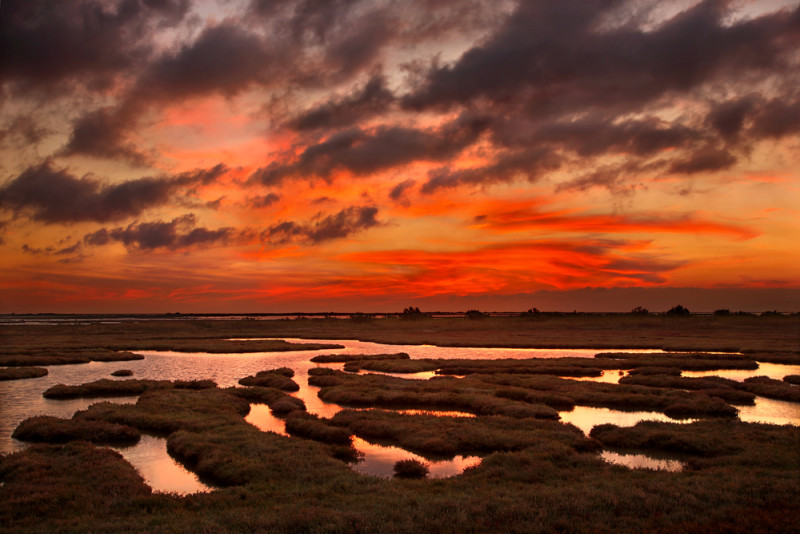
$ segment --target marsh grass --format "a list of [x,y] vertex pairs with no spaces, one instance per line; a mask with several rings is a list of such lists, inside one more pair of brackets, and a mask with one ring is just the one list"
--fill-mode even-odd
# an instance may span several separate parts
[[272,412],[276,415],[283,416],[296,410],[305,411],[306,409],[304,402],[300,399],[289,395],[283,391],[275,388],[263,387],[226,388],[224,391],[253,403],[267,404]]
[[495,396],[492,387],[476,380],[410,380],[374,374],[358,375],[327,369],[310,369],[309,374],[309,384],[321,387],[318,396],[324,401],[352,407],[373,407],[411,409],[457,410],[481,415],[504,415],[521,418],[530,417],[546,419],[558,419],[558,411],[543,404],[534,404]]
[[13,380],[42,377],[47,375],[49,371],[45,368],[37,367],[11,367],[7,368],[0,368],[0,381],[7,380]]
[[262,387],[279,389],[284,391],[293,392],[300,389],[298,384],[291,378],[294,374],[293,370],[284,367],[279,369],[260,371],[254,376],[250,376],[240,379],[238,383],[245,386]]
[[299,411],[295,411],[288,414],[286,418],[286,430],[290,435],[297,436],[335,445],[351,446],[352,442],[351,434],[347,429],[334,425],[328,420],[309,413]]
[[353,361],[390,360],[407,360],[411,357],[406,353],[393,353],[389,354],[341,354],[319,355],[311,358],[310,361],[317,363],[345,363]]
[[140,434],[136,429],[129,426],[101,421],[95,421],[79,419],[65,419],[49,416],[35,416],[21,422],[13,432],[12,437],[21,441],[56,444],[80,440],[104,444],[132,444],[140,441]]
[[129,377],[133,375],[133,371],[129,369],[119,369],[121,370],[116,370],[111,373],[111,376],[118,377]]
[[790,384],[796,385],[800,385],[800,375],[788,375],[783,378],[783,382],[784,381]]
[[492,452],[519,450],[549,441],[557,441],[579,451],[597,450],[597,443],[587,439],[579,429],[573,426],[553,421],[544,421],[532,418],[523,419],[500,416],[484,416],[477,418],[470,418],[429,415],[406,415],[384,410],[342,410],[332,418],[332,423],[344,427],[359,437],[395,445],[433,459],[451,458],[457,454],[487,454]]
[[67,365],[86,363],[93,361],[102,362],[143,360],[144,356],[127,351],[110,350],[105,348],[85,348],[81,349],[67,348],[27,348],[16,350],[6,347],[0,351],[0,365],[4,366]]
[[[797,530],[797,511],[800,507],[800,439],[796,426],[750,425],[732,419],[628,429],[619,438],[598,435],[609,448],[611,442],[635,444],[652,453],[683,446],[690,467],[682,473],[634,471],[604,463],[596,454],[568,445],[569,435],[545,439],[519,450],[487,453],[481,464],[447,480],[386,480],[358,475],[332,456],[335,446],[262,432],[243,421],[250,402],[241,396],[291,398],[280,390],[248,387],[194,390],[170,388],[143,391],[136,405],[95,404],[74,418],[125,424],[167,436],[170,453],[220,488],[208,494],[181,497],[153,494],[133,468],[115,452],[78,441],[61,446],[35,445],[0,459],[0,530],[10,532],[224,532],[791,532]],[[671,319],[660,317],[541,315],[532,321],[522,318],[374,320],[367,323],[330,319],[297,321],[157,321],[126,325],[82,325],[3,328],[5,357],[26,350],[52,349],[53,354],[88,347],[115,347],[125,343],[146,345],[152,340],[185,340],[201,347],[205,339],[278,336],[471,346],[654,348],[669,346],[699,350],[747,349],[753,352],[797,350],[797,317],[694,317]],[[663,408],[678,401],[708,397],[704,392],[612,384],[585,385],[552,376],[477,373],[467,379],[441,378],[423,382],[457,396],[484,395],[502,402],[527,403],[495,396],[500,389],[516,397],[518,388],[592,404]],[[312,376],[334,388],[404,388],[410,380],[394,384],[337,371]],[[515,426],[533,423],[561,423],[520,418],[510,420]],[[437,426],[433,421],[414,423],[421,433]],[[366,382],[344,381],[341,375]]]
[[168,389],[174,387],[172,382],[164,380],[141,380],[137,379],[121,380],[100,379],[96,381],[78,385],[71,385],[57,384],[47,389],[42,395],[47,399],[63,399],[138,395],[150,389]]
[[414,459],[398,460],[393,466],[394,476],[400,478],[425,478],[429,472],[429,465]]
[[800,403],[800,389],[788,381],[777,380],[764,376],[758,376],[745,379],[740,387],[746,391],[757,395],[769,398],[793,402]]
[[742,385],[735,381],[718,377],[709,377],[695,378],[665,375],[631,375],[620,378],[619,383],[626,385],[635,385],[662,388],[669,388],[685,390],[701,391],[712,397],[718,397],[734,405],[753,405],[755,401],[755,395],[746,391],[742,391]]

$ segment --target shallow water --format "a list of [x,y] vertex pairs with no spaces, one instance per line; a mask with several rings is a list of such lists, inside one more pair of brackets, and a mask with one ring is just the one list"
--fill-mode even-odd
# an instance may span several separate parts
[[393,466],[398,461],[412,459],[419,461],[427,465],[429,469],[429,478],[444,478],[454,476],[463,472],[466,468],[478,465],[482,459],[476,456],[456,456],[451,460],[432,461],[398,447],[375,444],[360,438],[353,437],[353,446],[364,454],[364,459],[352,466],[354,470],[362,474],[388,478],[393,476]]
[[642,454],[631,454],[619,453],[611,451],[603,451],[600,456],[606,462],[627,467],[631,469],[645,469],[674,472],[682,471],[685,467],[685,463],[676,459],[666,459],[656,458]]
[[179,464],[168,454],[166,439],[142,434],[141,440],[135,445],[127,447],[112,447],[121,453],[125,459],[135,467],[148,485],[155,491],[184,495],[201,492],[208,492],[214,490],[200,481],[195,473],[189,471]]
[[[221,387],[236,385],[239,379],[262,370],[286,366],[293,369],[300,390],[294,395],[304,400],[309,412],[329,419],[342,408],[337,405],[323,402],[317,395],[319,388],[308,385],[308,370],[315,367],[341,368],[342,364],[314,364],[309,359],[320,354],[372,354],[406,352],[413,358],[463,359],[592,357],[599,351],[588,349],[517,349],[442,347],[427,345],[388,345],[350,340],[315,340],[292,338],[280,338],[290,342],[340,343],[345,349],[304,351],[220,354],[161,351],[136,351],[145,356],[145,360],[122,362],[94,362],[87,364],[48,367],[50,374],[41,378],[0,382],[0,452],[12,452],[26,446],[10,437],[15,427],[25,418],[41,414],[68,417],[98,401],[135,402],[136,397],[104,399],[48,400],[41,396],[43,391],[57,383],[78,384],[109,377],[113,370],[132,369],[134,378],[175,380],[212,379]],[[154,490],[179,492],[208,491],[195,477],[168,456],[164,439],[147,437],[143,443],[124,451]],[[624,412],[610,409],[577,406],[573,411],[560,413],[563,421],[574,424],[587,434],[594,425],[606,422],[629,427],[642,420],[682,422],[654,412]],[[393,463],[401,459],[421,457],[397,447],[385,447],[354,438],[355,447],[365,454],[365,460],[353,466],[356,471],[379,476],[391,476]],[[758,398],[755,407],[740,407],[742,420],[800,425],[800,408],[795,404]],[[253,404],[245,420],[262,430],[286,435],[284,422],[273,416],[265,405]],[[432,477],[452,476],[479,462],[477,457],[458,457],[450,461],[429,463]],[[762,363],[761,369],[748,376],[778,374],[799,374],[797,367]],[[620,376],[617,371],[606,371],[603,376],[587,379],[605,382],[616,382]],[[433,373],[396,374],[403,378],[428,379]],[[177,471],[174,482],[164,480],[157,473]],[[657,349],[624,352],[661,353]],[[439,413],[407,409],[405,413]],[[446,414],[469,417],[474,415],[458,412]],[[710,373],[724,376],[725,371]]]

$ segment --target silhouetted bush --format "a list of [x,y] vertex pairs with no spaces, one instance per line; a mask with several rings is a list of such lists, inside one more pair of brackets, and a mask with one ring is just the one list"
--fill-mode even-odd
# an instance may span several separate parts
[[686,308],[681,305],[678,305],[669,309],[666,313],[667,315],[676,316],[690,316],[690,311]]
[[487,315],[482,312],[478,310],[472,309],[473,310],[469,310],[465,313],[465,317],[472,320],[481,319],[487,316]]
[[411,320],[415,320],[425,318],[427,315],[420,311],[419,307],[406,307],[400,316],[401,319]]
[[631,315],[648,315],[650,314],[649,310],[643,307],[639,306],[638,306],[634,308],[629,312]]
[[427,465],[415,459],[408,459],[406,460],[401,460],[395,463],[393,467],[395,476],[401,478],[423,478],[427,476],[429,469]]
[[714,311],[714,315],[717,316],[727,316],[731,315],[731,311],[728,309],[719,309]]

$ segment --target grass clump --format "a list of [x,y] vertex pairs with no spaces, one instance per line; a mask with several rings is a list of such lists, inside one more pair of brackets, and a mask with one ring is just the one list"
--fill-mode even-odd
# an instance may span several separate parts
[[783,378],[784,383],[785,382],[795,385],[800,385],[800,375],[788,375]]
[[465,411],[479,415],[504,415],[520,418],[531,417],[545,419],[558,419],[558,412],[551,407],[541,404],[534,404],[495,396],[493,392],[496,388],[477,380],[411,380],[381,375],[355,375],[327,369],[319,369],[309,373],[309,384],[322,387],[318,395],[322,400],[346,406],[392,408],[406,408]]
[[14,367],[19,366],[35,366],[66,365],[88,363],[92,361],[103,362],[143,360],[145,356],[127,351],[112,350],[105,348],[57,348],[43,347],[41,348],[29,348],[17,350],[8,347],[0,353],[0,366]]
[[628,385],[637,385],[651,387],[701,391],[712,397],[718,397],[732,404],[741,405],[753,405],[755,398],[754,394],[739,390],[740,384],[735,381],[718,377],[708,377],[696,378],[667,375],[630,375],[620,379],[618,383]]
[[217,387],[217,383],[212,380],[208,379],[201,380],[175,380],[172,382],[174,387],[178,389],[208,389]]
[[116,370],[111,373],[110,372],[111,376],[118,377],[129,377],[133,375],[133,371],[129,369],[119,369],[121,370]]
[[141,434],[134,428],[124,425],[100,421],[95,421],[80,419],[64,419],[48,416],[35,416],[21,422],[11,436],[22,441],[55,444],[79,440],[105,444],[132,444],[138,442]]
[[331,424],[328,420],[309,413],[298,411],[293,411],[286,418],[286,430],[289,434],[322,442],[332,444],[349,446],[352,442],[351,434],[347,429]]
[[233,395],[245,399],[251,403],[267,404],[272,412],[278,416],[284,416],[294,411],[300,411],[305,412],[306,408],[304,402],[300,399],[287,394],[283,391],[275,388],[261,387],[234,387],[223,390]]
[[12,380],[43,377],[47,375],[49,371],[45,368],[37,367],[11,367],[7,368],[0,368],[0,381],[7,380]]
[[79,385],[68,385],[60,384],[52,386],[43,393],[44,397],[50,399],[63,399],[138,395],[148,390],[155,389],[169,389],[173,387],[173,383],[169,381],[143,380],[134,379],[118,381],[114,380],[103,379]]
[[745,379],[740,387],[746,391],[764,397],[792,402],[800,403],[800,388],[793,385],[788,381],[778,380],[763,376],[758,376]]
[[408,478],[412,479],[417,478],[425,478],[429,472],[429,468],[426,464],[415,459],[398,460],[393,466],[394,476],[400,478]]
[[311,358],[310,361],[317,363],[344,363],[354,361],[387,360],[407,360],[411,357],[406,353],[394,353],[390,354],[341,354],[319,355]]
[[385,360],[372,359],[370,360],[358,360],[345,362],[344,370],[348,372],[356,372],[365,370],[388,373],[395,373],[410,374],[422,372],[433,371],[439,367],[436,363],[426,360],[407,360],[403,359]]
[[331,419],[332,423],[346,428],[352,433],[362,438],[396,445],[419,454],[431,457],[452,457],[457,454],[485,454],[498,451],[519,450],[549,441],[557,441],[577,450],[595,450],[596,443],[586,438],[580,430],[573,426],[553,421],[545,421],[532,418],[522,419],[500,416],[489,416],[470,418],[424,414],[406,415],[390,411],[374,410],[342,410]]
[[290,377],[294,374],[292,370],[287,368],[280,368],[273,370],[267,370],[258,372],[255,376],[250,376],[240,379],[238,383],[245,386],[258,387],[262,387],[279,389],[283,391],[293,392],[300,390],[299,385]]

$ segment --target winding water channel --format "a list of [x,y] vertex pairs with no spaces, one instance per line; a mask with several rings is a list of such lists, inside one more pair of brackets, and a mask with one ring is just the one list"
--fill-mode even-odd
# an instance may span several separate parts
[[[47,400],[41,393],[51,386],[60,383],[72,385],[110,377],[111,372],[121,369],[132,369],[134,378],[169,380],[213,379],[221,388],[236,385],[239,379],[262,370],[285,366],[293,369],[300,390],[294,394],[304,401],[309,412],[330,418],[342,407],[324,402],[317,396],[318,388],[308,385],[308,370],[314,367],[342,368],[342,364],[316,364],[309,360],[319,354],[373,354],[406,352],[413,358],[467,359],[592,357],[599,351],[587,349],[520,349],[441,347],[426,345],[388,345],[350,340],[319,340],[280,338],[299,343],[339,343],[346,348],[335,350],[220,354],[161,351],[137,351],[145,356],[145,360],[120,362],[97,362],[75,365],[48,366],[49,375],[41,378],[0,382],[0,452],[13,452],[27,446],[11,437],[12,432],[22,420],[35,415],[52,415],[66,418],[100,400],[127,403],[134,403],[138,397],[99,399]],[[117,449],[135,466],[154,490],[183,494],[210,490],[196,476],[178,464],[167,454],[165,439],[144,435],[138,445]],[[587,434],[594,425],[605,423],[630,426],[642,420],[682,422],[654,412],[626,412],[604,408],[577,406],[573,410],[560,413],[562,421],[575,425]],[[364,460],[353,467],[357,471],[368,475],[391,476],[393,463],[401,459],[424,459],[400,448],[383,446],[354,437],[354,446],[364,454]],[[800,425],[800,407],[796,404],[757,397],[755,406],[741,406],[739,416],[742,421]],[[800,366],[761,363],[756,371],[715,371],[707,373],[684,373],[684,377],[711,374],[737,380],[759,375],[780,379],[789,374],[800,374]],[[678,470],[682,464],[677,461],[604,451],[601,456],[607,461],[635,468]],[[253,404],[245,420],[260,429],[285,435],[284,422],[272,415],[265,405]],[[480,462],[480,458],[457,456],[452,460],[428,462],[431,477],[453,476]],[[615,370],[590,380],[616,383],[621,375]],[[430,378],[432,373],[397,375],[409,378]],[[625,352],[660,353],[658,350],[625,350]],[[447,412],[451,415],[469,417],[473,415]]]

